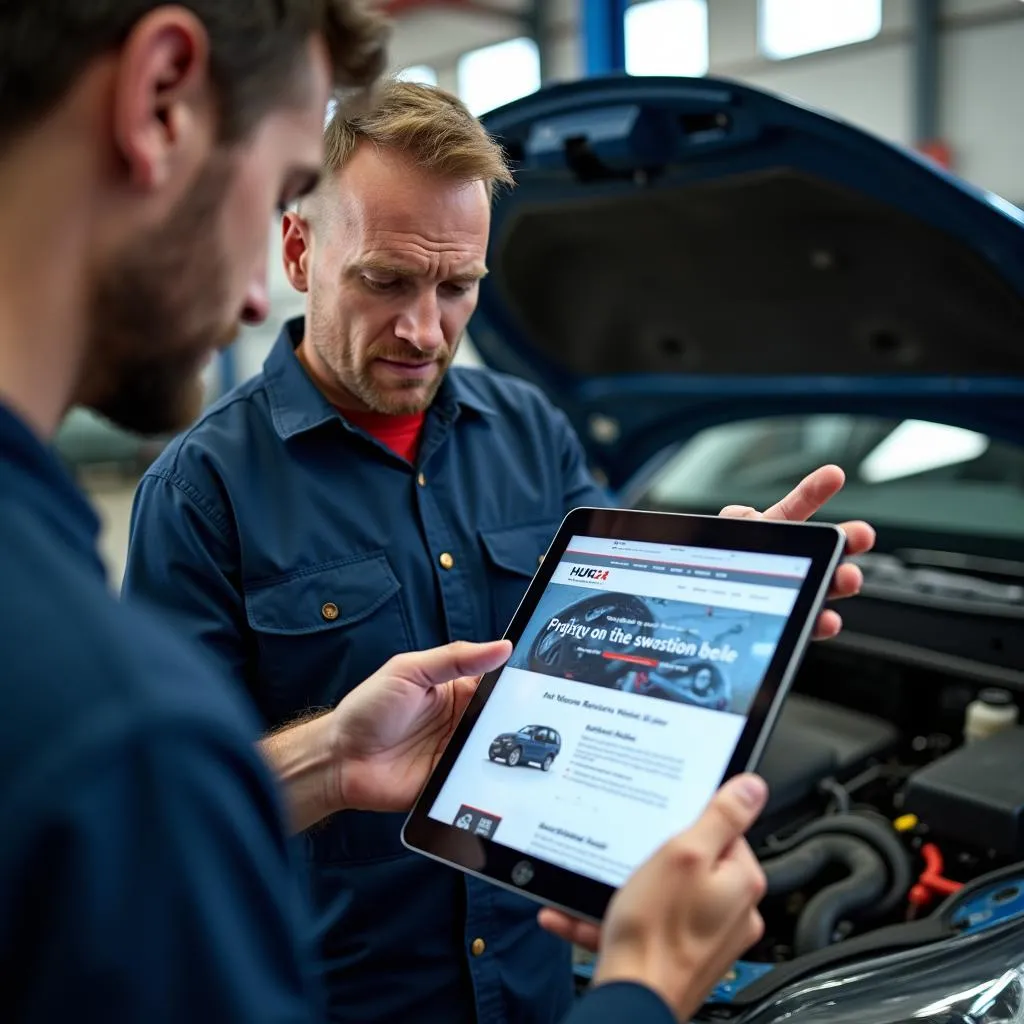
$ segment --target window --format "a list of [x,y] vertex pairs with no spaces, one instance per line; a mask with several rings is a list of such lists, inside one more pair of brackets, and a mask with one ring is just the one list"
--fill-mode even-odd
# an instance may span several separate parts
[[627,9],[625,23],[626,71],[633,75],[663,75],[700,76],[706,73],[708,66],[708,17],[706,0],[641,0]]
[[438,82],[437,72],[429,65],[413,65],[402,68],[395,76],[399,80],[418,83],[432,86],[436,86]]
[[473,114],[479,115],[536,91],[541,85],[539,50],[535,41],[527,37],[520,37],[466,53],[458,60],[458,93]]
[[762,53],[772,59],[784,59],[872,39],[880,32],[882,21],[882,0],[759,0],[759,45]]

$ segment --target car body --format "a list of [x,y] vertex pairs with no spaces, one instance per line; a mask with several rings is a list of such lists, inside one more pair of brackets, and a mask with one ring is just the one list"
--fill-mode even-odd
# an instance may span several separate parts
[[561,737],[557,730],[543,725],[527,725],[514,732],[501,733],[492,740],[488,754],[490,760],[503,762],[510,767],[516,767],[521,765],[539,767],[544,771],[549,771],[561,749]]
[[766,507],[818,465],[835,461],[847,471],[848,485],[826,511],[829,519],[868,518],[877,527],[877,550],[861,560],[866,580],[862,594],[843,603],[844,633],[809,651],[760,768],[773,789],[770,805],[750,837],[769,877],[765,938],[723,979],[696,1018],[758,1024],[880,1024],[1024,1021],[1024,828],[1024,730],[1011,728],[978,746],[964,742],[970,720],[994,686],[1018,715],[1024,682],[1024,213],[909,153],[828,116],[749,87],[711,79],[613,77],[553,86],[484,116],[513,161],[518,186],[496,198],[489,267],[469,334],[484,363],[538,384],[575,424],[593,470],[627,506],[710,513],[734,502]]

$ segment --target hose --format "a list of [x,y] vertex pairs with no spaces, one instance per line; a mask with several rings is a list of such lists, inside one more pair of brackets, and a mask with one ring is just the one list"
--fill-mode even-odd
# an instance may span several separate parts
[[819,835],[811,838],[794,849],[763,865],[768,884],[767,891],[769,895],[792,892],[808,884],[828,866],[839,865],[847,870],[846,877],[824,888],[809,900],[798,918],[794,942],[794,953],[798,956],[824,948],[831,944],[838,923],[843,919],[869,908],[879,900],[887,888],[887,870],[883,859],[869,844],[858,838],[840,835]]
[[887,820],[876,814],[835,814],[815,821],[782,842],[774,844],[762,864],[768,883],[768,894],[775,895],[792,892],[810,883],[829,865],[845,868],[846,876],[837,882],[826,886],[808,901],[797,922],[794,952],[799,955],[829,946],[839,922],[846,917],[861,915],[883,916],[903,901],[912,881],[910,857]]

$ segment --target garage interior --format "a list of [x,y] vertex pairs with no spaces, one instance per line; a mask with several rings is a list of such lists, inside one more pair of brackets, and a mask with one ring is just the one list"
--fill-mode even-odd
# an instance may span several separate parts
[[[1024,741],[1017,708],[1024,699],[1024,432],[1013,408],[1024,382],[1024,304],[991,265],[913,218],[782,168],[772,173],[604,206],[599,201],[521,215],[503,241],[508,294],[557,371],[606,381],[639,373],[816,377],[930,375],[944,386],[905,415],[837,398],[835,411],[810,407],[725,421],[711,408],[673,439],[664,436],[623,476],[619,413],[597,406],[581,420],[596,474],[636,507],[713,513],[733,500],[758,504],[824,461],[840,461],[852,479],[834,514],[880,521],[879,549],[864,559],[865,593],[845,606],[843,636],[811,651],[764,760],[773,799],[755,837],[769,880],[765,938],[749,960],[784,967],[770,976],[756,969],[721,990],[732,1007],[754,1006],[803,973],[840,966],[849,956],[892,953],[975,926],[981,915],[1024,913],[1024,885],[1010,869],[1024,859]],[[605,75],[709,77],[772,93],[855,126],[940,168],[1024,228],[1024,4],[1014,0],[394,0],[393,74],[453,90],[479,116],[557,84]],[[104,556],[115,583],[123,571],[132,500],[140,474],[159,449],[75,409],[57,445],[102,512]],[[248,328],[207,373],[209,402],[258,372],[284,321],[304,311],[281,268],[280,226],[271,224],[271,318]],[[692,273],[673,292],[671,254],[655,269],[625,265],[595,302],[587,297],[600,273],[623,251],[656,249],[668,221],[693,240]],[[943,396],[956,393],[1003,403],[1002,431],[943,421]],[[631,345],[620,344],[631,306],[670,293],[680,307],[697,307],[687,333],[673,329],[674,305],[656,308]],[[835,252],[842,253],[863,294],[886,295],[877,306],[825,301]],[[474,346],[473,322],[456,362],[479,366],[487,345]],[[808,256],[799,288],[784,307],[780,295],[793,284],[791,253]],[[930,915],[959,893],[961,901],[940,931]],[[798,333],[810,321],[822,341],[809,351]],[[977,878],[1003,878],[1006,882],[975,891]],[[831,247],[818,242],[823,223],[832,224]],[[724,309],[701,305],[718,288]],[[601,464],[601,451],[616,452],[615,470]],[[588,957],[579,957],[580,985],[587,981]],[[955,1018],[1018,1022],[1023,1016]]]
[[[479,114],[552,83],[623,70],[632,75],[709,75],[766,89],[847,121],[893,143],[916,148],[968,182],[1014,204],[1024,203],[1024,120],[1019,111],[1024,88],[1024,4],[1018,0],[837,0],[826,5],[788,0],[520,0],[392,0],[396,26],[391,51],[394,73],[454,90]],[[98,503],[104,519],[103,550],[116,580],[122,569],[135,476],[154,451],[76,409],[63,431],[60,445]],[[280,265],[280,230],[271,227],[271,317],[258,328],[246,327],[226,359],[209,373],[210,399],[258,371],[284,320],[302,311],[302,297],[291,289]],[[471,335],[457,358],[475,363]]]

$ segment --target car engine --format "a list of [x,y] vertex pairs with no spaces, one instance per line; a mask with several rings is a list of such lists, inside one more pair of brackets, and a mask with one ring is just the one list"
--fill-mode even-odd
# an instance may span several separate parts
[[766,926],[762,940],[736,966],[737,977],[724,979],[701,1019],[727,1018],[790,981],[848,961],[943,938],[986,915],[998,918],[1000,902],[1008,914],[1024,909],[1024,733],[1014,678],[993,686],[993,673],[957,659],[919,663],[863,648],[854,636],[813,646],[782,711],[759,769],[771,787],[770,803],[748,838],[765,871],[769,888],[760,909]]
[[941,666],[860,650],[855,635],[842,643],[815,645],[784,708],[759,770],[771,784],[772,800],[750,838],[768,878],[768,894],[761,908],[767,933],[747,959],[769,963],[789,962],[883,927],[924,918],[975,880],[1024,861],[1024,741],[1015,682],[1007,672],[1002,686],[990,685],[998,671],[970,661],[945,658]]

